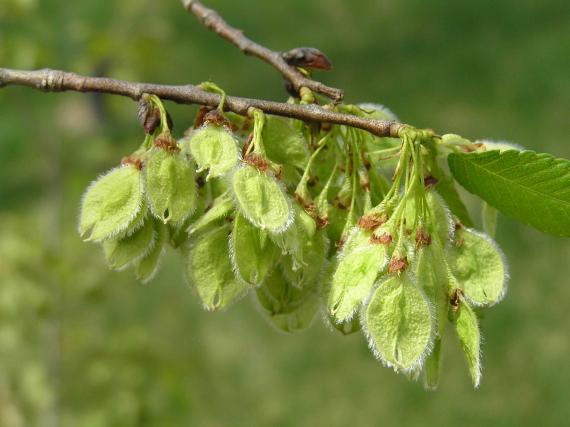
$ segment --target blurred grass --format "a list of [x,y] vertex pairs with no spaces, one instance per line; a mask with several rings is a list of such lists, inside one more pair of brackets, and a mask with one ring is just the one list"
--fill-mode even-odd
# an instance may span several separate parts
[[[5,426],[207,426],[230,425],[328,426],[361,425],[508,426],[567,425],[570,413],[567,402],[570,382],[569,244],[501,217],[498,239],[510,262],[511,279],[508,297],[485,315],[484,376],[480,390],[472,390],[458,346],[445,349],[443,378],[438,392],[431,393],[386,369],[373,359],[362,336],[341,337],[318,322],[307,332],[293,336],[278,334],[263,322],[248,299],[223,313],[204,313],[183,281],[179,259],[171,253],[156,280],[144,287],[136,283],[129,272],[106,272],[97,247],[81,243],[75,233],[77,208],[82,191],[91,180],[139,144],[141,135],[136,123],[136,106],[130,100],[78,94],[46,95],[19,87],[0,90],[0,307],[0,419]],[[387,104],[406,122],[476,138],[503,139],[569,159],[570,53],[570,3],[566,0],[482,0],[475,2],[400,0],[322,0],[275,2],[213,0],[206,2],[253,38],[279,50],[310,44],[324,50],[334,63],[334,73],[318,75],[325,83],[345,88],[348,102],[373,101]],[[65,2],[61,0],[4,0],[0,12],[0,65],[9,67],[33,68],[50,67],[136,80],[183,84],[212,79],[231,94],[280,100],[285,97],[279,76],[266,65],[245,56],[203,28],[182,10],[178,2],[133,1]],[[171,105],[178,133],[190,123],[195,108]],[[470,198],[470,206],[476,215],[479,206]]]

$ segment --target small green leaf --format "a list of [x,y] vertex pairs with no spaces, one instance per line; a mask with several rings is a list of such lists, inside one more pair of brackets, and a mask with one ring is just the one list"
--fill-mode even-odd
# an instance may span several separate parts
[[492,239],[486,235],[470,229],[458,229],[456,235],[456,243],[449,248],[447,255],[449,266],[465,296],[472,304],[479,306],[490,306],[500,301],[506,293],[508,274],[505,260],[500,250]]
[[243,165],[236,170],[232,177],[232,189],[236,203],[243,215],[253,224],[257,227],[271,232],[278,233],[285,231],[291,225],[293,218],[293,211],[290,203],[284,191],[274,178],[252,166],[247,165]]
[[149,282],[154,277],[158,270],[161,258],[164,253],[169,236],[168,233],[168,228],[164,224],[157,220],[153,220],[154,226],[154,244],[148,253],[135,264],[135,274],[136,278],[144,283]]
[[445,202],[449,208],[452,214],[456,216],[465,226],[473,228],[474,224],[468,211],[456,188],[454,181],[451,177],[446,176],[439,179],[438,183],[436,184],[435,189]]
[[189,161],[179,153],[155,148],[150,153],[145,166],[145,171],[147,195],[152,213],[165,223],[169,222],[180,223],[193,213],[196,206],[196,200],[197,192],[193,169]]
[[126,165],[121,167],[113,169],[100,177],[88,187],[83,197],[80,214],[79,233],[85,241],[100,241],[117,236],[128,228],[137,218],[143,205],[143,189],[141,179],[141,172],[134,165]]
[[121,269],[131,263],[141,258],[145,257],[154,246],[154,228],[153,221],[149,218],[142,227],[128,236],[118,239],[110,239],[103,242],[102,244],[106,260],[110,268],[115,269]]
[[372,297],[366,309],[366,326],[371,348],[382,362],[398,371],[409,372],[422,365],[423,360],[429,352],[433,336],[432,329],[432,321],[429,304],[423,294],[412,281],[407,273],[399,275],[393,275],[379,285]]
[[347,221],[348,210],[344,209],[334,205],[330,205],[328,211],[328,220],[329,222],[326,228],[327,234],[330,241],[336,243],[340,241],[344,227]]
[[135,217],[130,223],[123,231],[119,232],[114,235],[109,239],[121,239],[129,236],[138,230],[144,225],[146,221],[149,216],[149,212],[147,203],[145,198],[143,196],[141,207],[138,213]]
[[433,309],[435,317],[435,328],[437,336],[441,337],[447,322],[449,302],[449,281],[446,267],[444,262],[442,249],[437,247],[435,242],[428,246],[421,248],[417,256],[416,271],[416,279],[417,283],[425,293]]
[[449,241],[453,226],[449,210],[440,196],[434,191],[429,191],[426,196],[429,211],[431,215],[432,224],[434,227],[433,231],[437,233],[439,239],[439,243],[443,246]]
[[[452,224],[450,212],[441,197],[433,190],[427,192],[426,195],[427,206],[430,214],[430,234],[436,233],[440,243],[443,247],[449,241],[452,229]],[[406,223],[406,228],[411,232],[415,231],[419,218],[417,217],[416,204],[414,199],[411,199],[406,205],[405,217]]]
[[230,229],[228,224],[224,224],[216,228],[197,235],[191,241],[186,256],[186,275],[190,284],[195,287],[204,307],[208,310],[217,310],[225,307],[246,294],[249,288],[235,277],[230,260],[228,241]]
[[281,250],[284,255],[291,255],[292,268],[301,268],[305,263],[305,244],[312,239],[316,232],[316,224],[312,217],[306,213],[306,211],[296,203],[292,205],[294,214],[291,225],[284,232],[278,233],[270,233],[270,237]]
[[467,361],[472,380],[475,387],[479,386],[481,378],[480,349],[481,336],[476,315],[468,304],[462,299],[454,321],[456,332]]
[[191,225],[188,230],[189,234],[192,235],[203,230],[214,223],[230,215],[235,209],[234,203],[228,192],[226,192],[214,199],[211,207],[194,222]]
[[242,279],[244,283],[253,286],[257,286],[261,284],[267,275],[275,265],[280,253],[279,249],[271,240],[266,232],[255,227],[240,214],[237,214],[234,220],[233,229],[230,241],[230,251],[232,263],[234,267],[234,271],[237,277]]
[[391,184],[386,177],[379,172],[376,168],[372,168],[368,171],[368,175],[370,182],[370,193],[372,205],[375,206],[379,204],[383,200],[385,196],[388,192],[391,186]]
[[190,153],[199,167],[198,172],[209,169],[207,180],[214,177],[219,177],[223,176],[232,170],[237,164],[239,160],[239,154],[237,141],[234,137],[225,127],[213,124],[208,124],[193,132],[189,137],[182,140],[181,143],[184,150],[189,146]]
[[290,119],[275,116],[267,115],[265,119],[265,124],[263,130],[263,143],[268,158],[276,163],[295,166],[300,169],[304,169],[309,159],[309,153],[305,139],[300,131],[296,129]]
[[257,299],[267,320],[279,330],[290,333],[302,330],[310,326],[319,311],[320,302],[317,290],[313,287],[307,287],[300,289],[294,286],[288,282],[280,270],[276,267],[267,278],[263,285],[256,289]]
[[377,277],[386,264],[386,248],[383,244],[369,243],[370,233],[359,229],[352,233],[339,256],[338,266],[333,276],[327,304],[329,312],[339,323],[350,319],[369,294]]
[[477,195],[508,216],[517,219],[546,233],[561,236],[570,237],[570,161],[546,154],[527,151],[506,150],[508,151],[492,150],[488,152],[464,154],[454,153],[449,155],[448,160],[451,171],[458,182],[469,191]]
[[170,238],[169,240],[169,244],[174,250],[180,247],[190,238],[189,230],[190,226],[205,215],[204,213],[208,205],[208,199],[204,188],[198,188],[194,211],[192,215],[188,216],[183,222],[177,223],[169,223],[168,225]]
[[423,374],[424,387],[428,390],[436,390],[438,386],[440,377],[441,365],[441,338],[436,338],[434,341],[434,347],[431,353],[426,359]]
[[289,282],[294,286],[300,288],[310,286],[317,281],[321,274],[325,265],[329,245],[325,232],[319,232],[311,239],[307,240],[303,246],[303,263],[298,263],[293,255],[289,255],[282,258],[281,265],[283,273]]

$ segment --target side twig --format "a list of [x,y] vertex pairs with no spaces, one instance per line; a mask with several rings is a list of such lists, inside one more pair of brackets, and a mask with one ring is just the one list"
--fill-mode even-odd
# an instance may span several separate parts
[[244,35],[242,31],[231,26],[214,10],[206,7],[199,0],[182,0],[185,9],[194,14],[205,26],[233,44],[247,55],[252,55],[268,63],[278,70],[287,81],[289,81],[298,94],[303,86],[315,92],[322,94],[330,98],[336,102],[340,102],[344,95],[341,89],[334,88],[327,86],[320,82],[311,79],[302,74],[295,66],[290,65],[285,61],[280,52],[273,51],[251,40]]
[[[56,70],[46,69],[30,71],[0,68],[0,88],[11,85],[16,86],[24,86],[48,92],[74,91],[79,92],[95,92],[128,97],[134,100],[139,100],[144,93],[153,94],[164,100],[168,100],[183,104],[196,104],[214,107],[218,106],[222,96],[205,91],[194,85],[184,85],[180,86],[130,82],[108,78],[92,77]],[[241,115],[247,115],[250,108],[256,108],[270,114],[298,119],[307,122],[316,122],[346,125],[364,130],[378,136],[387,137],[398,137],[400,130],[406,125],[393,121],[387,121],[364,118],[348,114],[340,113],[315,105],[302,105],[276,102],[265,100],[228,96],[225,102],[225,109]]]

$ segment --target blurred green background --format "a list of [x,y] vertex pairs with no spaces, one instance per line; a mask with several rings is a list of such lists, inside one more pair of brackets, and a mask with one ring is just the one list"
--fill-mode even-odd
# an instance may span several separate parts
[[[71,93],[48,95],[23,88],[0,89],[0,426],[31,426],[394,426],[423,425],[446,426],[563,426],[570,421],[570,241],[546,236],[506,218],[500,218],[499,242],[510,262],[511,279],[508,297],[484,317],[484,374],[481,389],[473,391],[458,345],[445,349],[443,378],[438,392],[430,392],[381,366],[373,359],[361,334],[344,337],[318,322],[308,331],[294,336],[279,334],[265,324],[248,298],[222,313],[205,313],[183,280],[180,258],[171,252],[153,283],[141,286],[130,272],[108,272],[98,247],[81,242],[75,231],[80,197],[88,183],[138,146],[143,135],[136,122],[136,104],[127,99]],[[566,0],[490,0],[468,1],[434,0],[291,0],[284,2],[249,0],[207,0],[232,23],[246,30],[248,35],[279,51],[310,44],[327,52],[336,69],[318,78],[346,90],[347,102],[376,101],[391,107],[403,121],[469,137],[505,140],[570,159],[570,3]],[[280,100],[286,99],[280,77],[265,63],[246,57],[184,13],[178,1],[124,0],[118,1],[2,0],[0,7],[0,66],[29,69],[47,67],[134,80],[179,84],[213,80],[231,94]],[[196,108],[169,104],[179,134],[191,122]],[[480,206],[470,197],[470,206],[476,215]]]

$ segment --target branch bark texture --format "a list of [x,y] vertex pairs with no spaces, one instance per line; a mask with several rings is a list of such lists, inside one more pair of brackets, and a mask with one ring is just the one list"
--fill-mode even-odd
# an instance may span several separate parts
[[[196,104],[214,107],[218,106],[222,96],[205,91],[194,85],[167,85],[131,82],[107,78],[85,76],[74,73],[48,69],[29,71],[0,68],[0,88],[6,86],[24,86],[48,92],[74,91],[79,92],[95,92],[128,97],[134,100],[139,100],[144,93],[153,94],[164,100],[168,100],[183,104]],[[228,96],[225,103],[225,109],[246,116],[251,108],[257,108],[268,114],[293,118],[308,122],[317,122],[338,124],[350,126],[368,131],[375,135],[397,137],[400,130],[404,125],[393,121],[387,121],[363,118],[347,114],[339,113],[317,105],[300,105],[240,97]]]
[[245,55],[252,55],[268,63],[278,70],[285,79],[289,81],[298,94],[303,86],[328,97],[337,102],[341,101],[344,95],[341,89],[334,88],[327,86],[320,82],[311,79],[302,74],[296,67],[290,65],[285,61],[280,52],[273,51],[247,38],[242,31],[230,25],[214,10],[206,7],[199,0],[181,0],[186,10],[194,14],[201,22],[205,26],[233,44],[241,50]]

